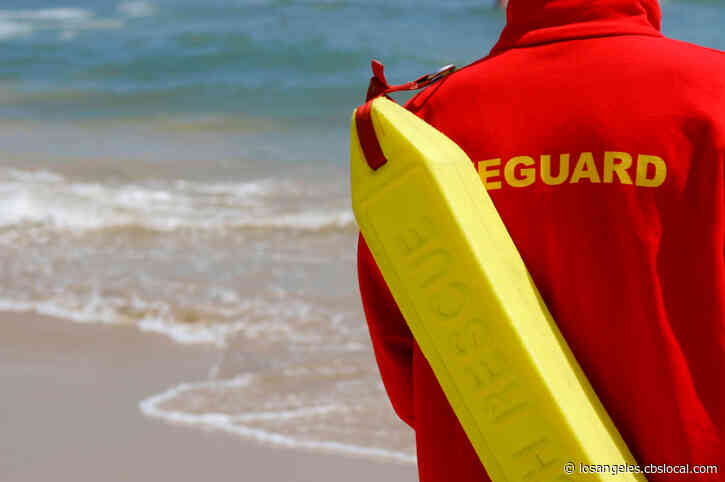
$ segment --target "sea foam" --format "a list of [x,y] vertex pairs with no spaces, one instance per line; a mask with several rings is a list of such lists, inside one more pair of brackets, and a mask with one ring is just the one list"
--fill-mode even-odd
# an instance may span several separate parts
[[26,23],[11,21],[7,19],[3,19],[0,14],[0,40],[6,40],[11,38],[24,36],[30,34],[33,30],[31,26]]
[[[182,229],[211,230],[236,229],[274,229],[316,232],[355,229],[355,220],[343,197],[318,200],[315,187],[286,180],[262,179],[231,183],[208,183],[184,181],[167,182],[151,181],[136,184],[83,182],[69,180],[58,174],[46,171],[33,172],[12,169],[0,176],[0,227],[44,226],[49,229],[79,232],[124,228],[139,228],[160,231],[172,231]],[[331,207],[320,208],[321,202]]]
[[117,9],[121,14],[131,17],[147,17],[153,15],[155,12],[155,6],[149,2],[143,1],[125,1],[118,4]]
[[80,8],[47,8],[43,9],[38,9],[34,10],[30,9],[14,10],[0,10],[0,19],[26,20],[37,21],[69,22],[86,20],[94,16],[93,12]]
[[[214,407],[202,404],[187,410],[169,408],[179,399],[200,397],[198,393],[220,391],[243,392],[252,388],[257,376],[246,374],[227,380],[217,380],[194,383],[184,383],[141,401],[138,408],[147,416],[163,420],[169,423],[223,431],[265,444],[282,447],[335,453],[375,459],[389,460],[404,463],[415,463],[416,459],[410,431],[400,423],[387,419],[381,420],[374,411],[378,406],[388,411],[382,392],[370,400],[364,400],[372,410],[368,415],[375,417],[377,428],[372,429],[380,435],[389,430],[388,437],[409,440],[407,449],[387,447],[385,437],[365,443],[366,432],[356,432],[354,428],[347,428],[351,436],[358,437],[359,443],[351,443],[349,437],[342,437],[345,441],[335,440],[335,431],[326,434],[328,439],[303,434],[308,430],[304,427],[315,425],[321,420],[328,420],[335,424],[340,424],[345,432],[345,416],[354,406],[342,399],[321,401],[312,401],[312,405],[285,409],[248,411],[241,413],[229,413],[225,411],[206,411]],[[270,429],[267,424],[277,428]]]

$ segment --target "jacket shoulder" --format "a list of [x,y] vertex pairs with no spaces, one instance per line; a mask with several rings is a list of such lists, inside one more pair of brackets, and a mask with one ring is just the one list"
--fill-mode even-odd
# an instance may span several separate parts
[[667,38],[662,38],[650,43],[648,50],[653,55],[648,55],[644,65],[650,65],[668,67],[675,73],[688,77],[696,84],[725,84],[725,52],[718,50],[679,40]]
[[455,85],[459,85],[466,82],[474,71],[475,66],[489,57],[485,57],[458,69],[436,82],[428,86],[405,103],[405,108],[422,117],[425,117],[424,112],[428,108],[430,103],[433,103],[444,94],[441,93],[449,91]]

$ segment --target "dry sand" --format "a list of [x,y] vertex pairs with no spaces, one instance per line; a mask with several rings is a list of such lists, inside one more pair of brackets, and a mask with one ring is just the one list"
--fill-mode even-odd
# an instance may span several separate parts
[[174,426],[145,417],[138,408],[138,401],[183,381],[203,380],[219,355],[210,347],[177,345],[160,336],[142,333],[130,326],[77,325],[71,322],[34,315],[0,313],[0,481],[7,482],[219,481],[262,482],[415,482],[417,478],[416,466],[262,446],[225,433]]

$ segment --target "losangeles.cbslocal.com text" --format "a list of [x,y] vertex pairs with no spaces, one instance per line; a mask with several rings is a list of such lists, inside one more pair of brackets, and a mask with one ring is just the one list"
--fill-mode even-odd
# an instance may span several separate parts
[[571,462],[567,462],[564,466],[565,473],[569,475],[577,473],[580,474],[608,474],[615,475],[625,473],[642,474],[646,475],[653,474],[716,474],[720,473],[719,466],[715,465],[697,465],[683,464],[679,465],[663,464],[658,465],[654,464],[650,464],[642,466],[634,464],[588,464]]

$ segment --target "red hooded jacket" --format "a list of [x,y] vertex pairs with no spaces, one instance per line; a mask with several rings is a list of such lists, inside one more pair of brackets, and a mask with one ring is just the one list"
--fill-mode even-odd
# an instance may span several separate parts
[[[510,0],[506,26],[490,55],[424,90],[407,107],[457,142],[469,154],[566,340],[639,464],[718,464],[725,473],[725,69],[724,53],[665,38],[660,32],[660,10],[656,0]],[[392,298],[362,238],[358,249],[359,286],[376,356],[387,392],[398,415],[416,430],[420,482],[473,482],[489,480]],[[721,475],[648,475],[649,480],[725,480]]]

